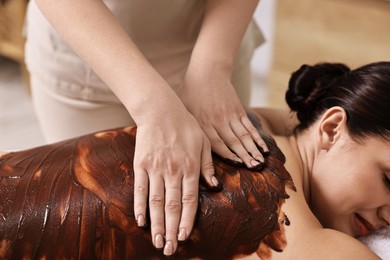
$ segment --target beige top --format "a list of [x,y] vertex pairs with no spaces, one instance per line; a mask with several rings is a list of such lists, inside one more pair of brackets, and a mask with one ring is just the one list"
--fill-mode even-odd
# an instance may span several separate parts
[[[110,8],[142,52],[152,65],[176,91],[183,78],[201,25],[205,1],[193,0],[170,0],[168,5],[166,1],[156,0],[135,0],[129,1],[105,0],[106,5]],[[120,102],[106,85],[72,50],[61,38],[44,17],[34,2],[30,0],[28,10],[27,23],[26,62],[31,73],[46,78],[55,89],[57,93],[75,98],[80,98],[93,101]],[[235,68],[239,67],[249,62],[256,47],[263,43],[263,38],[254,21],[249,27],[239,50],[236,61]]]

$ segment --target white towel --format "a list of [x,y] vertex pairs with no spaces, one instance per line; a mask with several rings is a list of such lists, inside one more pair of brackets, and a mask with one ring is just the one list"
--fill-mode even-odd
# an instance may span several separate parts
[[382,229],[365,237],[360,238],[360,240],[364,243],[380,257],[384,260],[390,260],[390,229]]

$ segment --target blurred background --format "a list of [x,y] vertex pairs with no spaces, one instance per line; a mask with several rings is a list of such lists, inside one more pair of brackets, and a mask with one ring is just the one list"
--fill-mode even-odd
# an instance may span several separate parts
[[[318,62],[342,62],[353,68],[372,62],[382,60],[390,60],[390,1],[384,0],[261,0],[254,17],[264,34],[267,42],[258,48],[252,61],[253,79],[252,106],[261,106],[284,107],[284,93],[291,73],[303,64],[314,64]],[[23,47],[24,43],[23,30],[24,18],[28,0],[10,0],[5,4],[0,6],[0,151],[24,149],[45,144],[34,113],[29,93],[28,76],[23,60]]]

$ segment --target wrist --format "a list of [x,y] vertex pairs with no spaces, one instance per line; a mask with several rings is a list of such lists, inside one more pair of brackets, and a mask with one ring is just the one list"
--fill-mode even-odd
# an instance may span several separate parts
[[[132,110],[128,110],[132,116],[135,123],[138,126],[145,124],[161,124],[162,117],[165,120],[171,118],[178,118],[180,114],[186,110],[185,106],[175,92],[170,89],[169,90],[157,92],[142,102],[137,102],[138,105],[132,104]],[[167,119],[166,115],[170,115]]]
[[203,79],[209,80],[211,78],[226,78],[230,80],[232,73],[233,69],[234,59],[230,59],[225,57],[209,57],[202,58],[198,55],[196,58],[192,58],[188,67],[184,80],[193,80],[197,79],[199,82]]

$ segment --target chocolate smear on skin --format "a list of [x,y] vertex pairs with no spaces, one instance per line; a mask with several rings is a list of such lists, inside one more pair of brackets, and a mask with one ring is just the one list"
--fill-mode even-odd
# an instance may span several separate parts
[[233,166],[221,158],[214,156],[215,169],[220,186],[217,190],[209,189],[201,183],[198,212],[194,229],[187,240],[179,244],[177,251],[173,256],[167,257],[153,246],[149,227],[141,228],[137,227],[133,211],[133,164],[136,128],[130,127],[106,131],[31,149],[3,155],[0,160],[0,259],[74,258],[83,259],[186,259],[190,258],[213,259],[230,259],[255,253],[264,258],[271,256],[271,250],[280,251],[286,246],[284,231],[285,216],[280,207],[288,197],[285,188],[295,189],[291,177],[284,167],[285,158],[272,139],[264,136],[270,151],[266,158],[266,164],[260,171],[240,165]]

